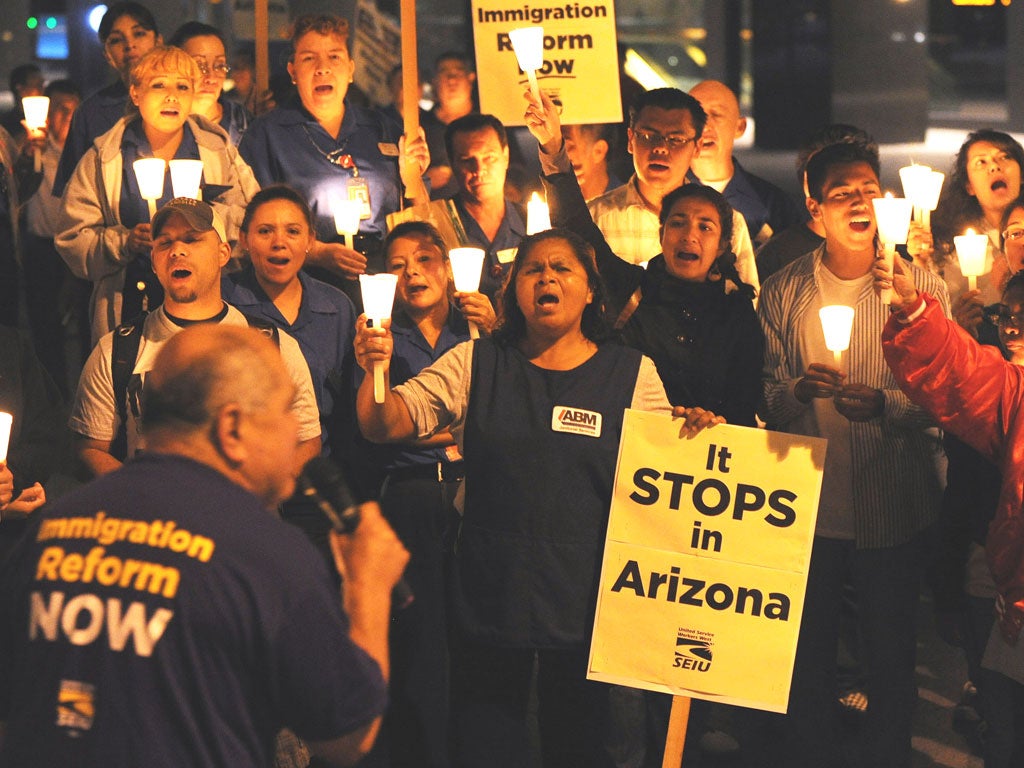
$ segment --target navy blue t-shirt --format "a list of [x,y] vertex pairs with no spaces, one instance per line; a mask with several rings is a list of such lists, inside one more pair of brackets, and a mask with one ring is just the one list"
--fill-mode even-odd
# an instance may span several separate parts
[[0,719],[8,722],[0,766],[73,766],[264,766],[272,764],[274,734],[284,725],[310,741],[338,738],[371,722],[385,707],[385,686],[376,663],[350,641],[339,598],[321,561],[303,535],[262,508],[258,499],[211,468],[179,456],[149,454],[65,497],[41,512],[0,576]]

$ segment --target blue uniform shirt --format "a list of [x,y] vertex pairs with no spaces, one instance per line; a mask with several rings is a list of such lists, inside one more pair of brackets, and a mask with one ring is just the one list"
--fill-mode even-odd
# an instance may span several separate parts
[[[430,346],[416,325],[403,312],[395,312],[392,321],[393,350],[390,370],[390,385],[394,387],[405,382],[436,361],[454,346],[469,339],[468,324],[461,312],[452,305],[448,317],[434,348]],[[427,448],[413,448],[392,449],[387,465],[388,469],[440,462],[447,462],[451,460],[443,447]]]
[[251,266],[241,271],[222,277],[222,294],[224,299],[246,315],[270,322],[296,339],[309,368],[320,413],[321,436],[325,454],[331,454],[332,440],[340,438],[338,418],[345,420],[350,428],[353,423],[354,392],[352,375],[355,367],[353,346],[356,315],[353,304],[341,291],[299,272],[298,277],[303,289],[303,296],[298,315],[293,323],[288,323],[257,281]]
[[[297,189],[309,202],[314,215],[317,238],[322,242],[340,242],[342,238],[336,233],[331,200],[341,197],[347,199],[350,180],[357,175],[368,184],[372,216],[361,221],[359,233],[381,239],[386,233],[386,215],[399,209],[402,191],[398,165],[398,141],[402,127],[380,112],[363,108],[346,100],[344,118],[337,138],[331,137],[296,97],[252,121],[239,144],[239,152],[252,169],[261,186],[284,182]],[[350,156],[355,168],[343,168],[343,158]]]
[[52,192],[54,196],[61,197],[67,184],[79,162],[96,138],[110,130],[120,118],[124,117],[129,99],[128,89],[120,79],[84,100],[74,113],[65,145],[63,149],[54,180]]
[[484,266],[479,291],[489,297],[493,303],[514,258],[514,251],[526,233],[526,221],[521,207],[506,199],[505,204],[505,214],[493,241],[489,240],[476,221],[465,208],[460,194],[453,199],[467,235],[468,244],[484,248],[486,252]]

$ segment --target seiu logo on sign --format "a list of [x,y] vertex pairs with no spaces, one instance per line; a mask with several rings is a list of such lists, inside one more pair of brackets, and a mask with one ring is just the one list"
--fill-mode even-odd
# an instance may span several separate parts
[[713,653],[710,643],[705,640],[691,638],[677,637],[675,657],[673,667],[687,669],[703,672],[710,670]]
[[583,435],[593,437],[601,437],[602,415],[598,412],[565,406],[556,405],[553,409],[551,427],[553,431]]

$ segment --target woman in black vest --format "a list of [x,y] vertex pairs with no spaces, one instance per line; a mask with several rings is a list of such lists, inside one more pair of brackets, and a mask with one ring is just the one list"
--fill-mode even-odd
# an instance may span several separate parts
[[[463,516],[455,547],[450,594],[455,626],[452,657],[455,757],[456,765],[517,768],[529,762],[527,714],[532,669],[538,664],[539,729],[544,766],[610,766],[602,747],[601,718],[607,686],[585,680],[588,642],[624,408],[671,412],[653,363],[634,349],[602,342],[609,336],[603,316],[604,292],[591,247],[571,231],[549,230],[523,239],[501,298],[501,320],[492,338],[460,344],[408,382],[385,394],[384,404],[375,404],[371,376],[366,376],[357,397],[360,428],[373,441],[409,440],[449,429],[465,458]],[[356,358],[370,372],[375,362],[389,366],[393,340],[388,329],[366,328],[363,317],[357,324]],[[690,433],[723,420],[706,410],[678,408]],[[566,413],[587,416],[581,420],[562,419]]]

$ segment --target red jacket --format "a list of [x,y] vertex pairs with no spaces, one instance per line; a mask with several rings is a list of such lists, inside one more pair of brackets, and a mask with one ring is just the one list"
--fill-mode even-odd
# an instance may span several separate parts
[[993,578],[1007,605],[1015,605],[1018,618],[1024,616],[1024,408],[1024,369],[1005,360],[997,348],[979,344],[955,323],[945,318],[937,301],[925,294],[926,306],[923,315],[905,325],[892,316],[884,328],[882,340],[885,358],[901,387],[912,401],[929,411],[941,425],[993,461],[1002,471],[1002,484],[996,515],[989,528],[986,551]]

